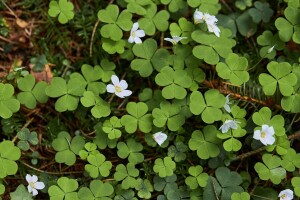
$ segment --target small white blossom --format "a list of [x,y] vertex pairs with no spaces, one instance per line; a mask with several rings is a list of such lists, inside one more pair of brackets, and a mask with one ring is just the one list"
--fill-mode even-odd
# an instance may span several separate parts
[[162,143],[165,143],[163,142],[167,139],[167,135],[165,133],[161,132],[156,132],[158,133],[153,134],[153,138],[157,143],[160,147]]
[[235,120],[226,120],[223,125],[218,129],[220,130],[221,128],[221,132],[224,133],[228,132],[229,129],[237,129],[238,127],[238,123],[241,123]]
[[174,45],[176,45],[180,40],[188,38],[186,37],[172,36],[172,38],[164,38],[165,41],[169,41],[170,42]]
[[293,191],[289,189],[285,189],[287,190],[284,190],[280,192],[278,198],[279,196],[280,200],[292,200],[293,198]]
[[220,37],[220,31],[219,27],[215,24],[207,24],[208,30],[209,32],[213,32],[217,37]]
[[195,10],[193,17],[194,17],[194,24],[197,24],[205,22],[204,21],[204,14],[197,9],[196,8],[196,12]]
[[36,196],[38,193],[38,191],[36,190],[40,190],[44,188],[45,186],[46,185],[42,182],[36,182],[38,181],[38,177],[36,175],[32,175],[32,176],[28,174],[26,176],[26,181],[27,181],[29,185],[27,187],[29,193],[32,193],[33,196]]
[[132,94],[132,91],[128,90],[126,90],[128,86],[127,82],[124,80],[119,81],[119,79],[116,75],[112,75],[111,78],[111,80],[113,84],[108,84],[106,88],[108,93],[115,93],[118,97],[123,98]]
[[267,125],[262,125],[262,130],[256,130],[254,133],[254,134],[253,138],[257,140],[259,140],[265,145],[270,145],[274,144],[275,140],[274,133],[275,135],[275,132],[273,126],[270,126],[270,127]]
[[231,104],[229,100],[229,98],[230,94],[229,93],[226,97],[226,101],[224,107],[224,108],[229,114],[231,111],[231,109],[229,105]]
[[214,16],[207,13],[205,13],[203,17],[203,18],[207,25],[215,25],[217,23],[218,19]]
[[131,28],[130,36],[128,40],[129,43],[134,43],[141,44],[142,42],[142,40],[140,38],[145,36],[145,34],[144,30],[139,30],[139,28],[138,30],[139,26],[138,22],[135,22],[133,25],[132,30]]

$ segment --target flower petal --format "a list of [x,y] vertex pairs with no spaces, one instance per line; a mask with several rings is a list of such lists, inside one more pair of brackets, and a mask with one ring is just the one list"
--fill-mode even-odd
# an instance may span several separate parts
[[40,190],[44,188],[45,186],[46,185],[42,182],[36,182],[35,184],[35,188]]
[[108,84],[106,88],[107,92],[111,93],[115,93],[116,92],[115,87],[114,85],[110,84]]
[[270,145],[273,145],[275,141],[275,138],[271,135],[270,135],[266,137],[266,143]]
[[33,182],[32,180],[32,176],[28,174],[26,176],[26,180],[28,183]]
[[133,43],[134,41],[134,37],[130,36],[128,40],[129,43]]
[[35,196],[38,194],[38,191],[35,189],[32,190],[32,195]]
[[158,133],[153,134],[153,138],[157,143],[160,147],[161,145],[161,143],[162,145],[167,138],[167,135],[166,134],[161,132],[156,132]]
[[29,193],[33,192],[32,191],[32,189],[30,185],[28,185],[27,188]]
[[112,83],[115,85],[119,85],[119,79],[116,75],[112,75],[111,78]]
[[260,140],[261,138],[261,131],[260,130],[256,130],[254,133],[254,134],[253,138],[257,140]]
[[119,84],[119,85],[123,90],[127,89],[128,85],[126,81],[125,80],[121,80]]
[[145,35],[145,34],[144,30],[138,30],[135,32],[137,37],[144,37]]
[[139,27],[139,26],[138,22],[135,22],[132,27],[131,31],[136,31]]
[[135,37],[134,40],[135,43],[137,44],[141,44],[142,42],[142,41],[139,37]]
[[125,96],[130,96],[132,93],[132,91],[128,90],[123,90],[121,93],[123,94],[119,94],[123,96],[122,98],[127,97]]
[[33,183],[34,181],[34,183],[37,182],[38,178],[36,175],[32,175],[31,179]]

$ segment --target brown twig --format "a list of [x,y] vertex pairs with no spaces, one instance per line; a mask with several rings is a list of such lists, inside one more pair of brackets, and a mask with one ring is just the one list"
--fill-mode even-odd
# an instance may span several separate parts
[[100,22],[98,19],[94,26],[91,38],[89,50],[90,52],[90,57],[92,57],[92,49],[93,43],[95,32]]

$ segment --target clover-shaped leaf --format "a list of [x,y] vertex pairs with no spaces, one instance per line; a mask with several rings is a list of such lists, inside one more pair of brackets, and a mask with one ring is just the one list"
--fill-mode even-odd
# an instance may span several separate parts
[[119,15],[119,9],[117,5],[111,4],[106,7],[106,8],[99,11],[98,14],[98,18],[101,22],[108,23],[101,27],[100,31],[101,35],[105,38],[109,38],[114,41],[120,41],[123,36],[123,31],[121,30],[128,31],[131,29],[132,25],[132,20],[131,22],[132,14],[126,10],[123,10]]
[[297,82],[297,77],[293,72],[292,74],[292,69],[291,65],[287,62],[283,62],[279,63],[272,61],[267,66],[267,68],[271,75],[264,73],[263,73],[259,75],[259,81],[262,86],[263,86],[263,90],[266,95],[272,95],[276,92],[277,85],[279,86],[279,90],[283,96],[290,96],[294,91],[293,85],[294,86],[295,86]]
[[57,185],[53,185],[49,187],[48,192],[51,200],[52,199],[78,199],[77,194],[78,193],[74,191],[77,190],[78,186],[78,181],[77,183],[76,179],[70,179],[66,177],[62,177],[57,180]]
[[140,143],[137,143],[134,139],[130,138],[131,139],[128,139],[126,143],[122,142],[119,142],[117,145],[118,150],[117,153],[120,158],[124,159],[128,157],[129,162],[135,164],[143,162],[144,158],[144,154],[138,152],[142,151],[143,147]]
[[[180,42],[183,44],[187,44],[190,40],[191,33],[193,32],[195,28],[193,23],[187,20],[186,18],[182,17],[178,20],[178,24],[176,23],[171,23],[170,26],[170,34],[173,36],[175,36],[188,37]],[[177,51],[177,48],[176,49]]]
[[164,101],[160,103],[160,108],[157,108],[153,109],[152,113],[153,119],[153,124],[158,127],[164,127],[167,123],[168,129],[170,129],[171,131],[175,131],[177,130],[183,125],[185,121],[185,117],[180,113],[181,109],[179,104],[174,103],[172,104],[166,101]]
[[52,145],[55,150],[58,151],[55,156],[55,158],[56,162],[60,163],[64,163],[70,166],[74,164],[76,160],[76,155],[79,155],[79,151],[83,149],[85,143],[83,138],[80,136],[76,136],[72,139],[68,132],[63,131],[58,134],[57,138],[53,140]]
[[255,34],[257,30],[257,25],[253,20],[248,11],[246,11],[236,17],[235,21],[239,32],[240,34],[248,38]]
[[101,180],[93,180],[90,182],[90,186],[89,188],[85,187],[80,188],[80,189],[78,192],[78,196],[79,200],[93,200],[97,199],[102,200],[107,200],[112,199],[108,197],[113,194],[114,190],[113,186],[109,183],[105,182],[104,184]]
[[126,132],[130,133],[134,133],[137,129],[138,127],[142,132],[146,133],[149,133],[152,129],[152,119],[151,114],[146,114],[148,110],[148,107],[146,103],[142,102],[135,103],[133,102],[129,102],[126,107],[127,112],[131,115],[123,115],[121,119],[121,122],[125,127]]
[[247,6],[248,7],[252,6],[252,0],[239,0],[235,1],[235,6],[241,10],[245,10]]
[[0,83],[0,117],[7,119],[11,117],[13,113],[19,111],[20,107],[20,102],[14,98],[13,93],[14,95],[14,87],[10,84],[6,84]]
[[121,137],[122,133],[118,128],[120,128],[122,127],[121,122],[121,120],[114,116],[109,119],[111,120],[107,120],[103,123],[103,127],[102,128],[104,132],[108,134],[108,138],[112,140],[115,139],[117,139]]
[[[260,50],[260,55],[262,58],[265,57],[271,59],[273,59],[274,58],[276,54],[276,50],[283,50],[284,46],[284,42],[282,42],[279,38],[278,34],[276,34],[273,36],[272,32],[267,30],[268,31],[264,31],[262,35],[260,35],[257,39],[257,43],[262,46],[263,46]],[[273,49],[270,53],[269,51],[273,46]]]
[[137,193],[140,198],[149,199],[151,198],[151,192],[153,192],[153,187],[151,183],[148,179],[144,179],[144,180],[140,178],[138,180],[137,178],[137,183],[135,189],[139,192]]
[[269,154],[264,154],[262,158],[262,159],[264,163],[258,162],[255,164],[254,168],[255,170],[258,174],[260,179],[263,180],[269,180],[269,179],[275,184],[279,184],[283,178],[284,179],[286,176],[286,170],[280,166],[282,163],[282,161],[278,156]]
[[290,142],[287,137],[288,136],[284,135],[282,136],[277,136],[276,139],[275,143],[272,145],[270,145],[266,146],[266,150],[269,152],[273,152],[275,148],[277,154],[280,155],[286,155],[288,151],[290,148]]
[[159,10],[161,11],[157,12],[157,7],[154,3],[150,3],[149,6],[147,10],[147,13],[141,18],[138,21],[139,24],[141,29],[145,31],[146,34],[152,36],[156,31],[156,29],[163,32],[167,30],[169,25],[169,23],[168,21],[170,16],[169,12],[165,10]]
[[27,188],[22,184],[20,184],[14,192],[10,192],[10,198],[14,200],[33,200],[33,196],[29,193]]
[[228,168],[224,167],[220,167],[215,171],[216,179],[212,177],[209,177],[208,180],[206,187],[204,189],[203,198],[206,199],[217,200],[215,199],[225,200],[230,199],[232,194],[236,192],[240,193],[244,191],[242,187],[238,185],[242,184],[242,179],[241,177],[237,172],[231,171]]
[[[272,113],[270,109],[268,107],[264,107],[259,110],[259,111],[254,113],[252,117],[254,123],[260,126],[264,125],[265,124],[270,125],[268,126],[273,126],[275,133],[276,136],[281,136],[285,135],[284,120],[283,116],[281,115],[276,115],[271,118]],[[258,128],[262,129],[260,127]]]
[[133,190],[129,190],[119,189],[121,187],[117,188],[116,189],[116,197],[115,195],[114,200],[138,200],[135,196],[135,192]]
[[173,145],[171,145],[168,149],[168,156],[170,157],[174,157],[175,162],[179,162],[185,160],[186,158],[186,153],[185,153],[188,149],[188,147],[182,142],[175,142],[175,146]]
[[103,82],[107,82],[111,81],[111,76],[116,74],[115,73],[114,70],[116,67],[115,63],[110,61],[106,59],[102,59],[100,65],[101,70],[102,68],[102,74],[101,79]]
[[33,69],[35,72],[39,72],[43,71],[43,68],[44,70],[46,64],[50,62],[47,60],[45,55],[43,54],[41,55],[36,56],[38,57],[33,57],[30,59],[30,63],[33,64]]
[[1,182],[0,184],[0,195],[2,195],[5,191],[5,187]]
[[217,64],[216,69],[218,73],[219,76],[224,79],[229,79],[232,84],[236,85],[240,85],[248,81],[249,79],[249,73],[247,72],[248,62],[246,58],[244,57],[240,57],[236,54],[232,53],[228,55],[225,60],[226,64],[221,62]]
[[112,40],[111,39],[102,37],[101,39],[102,43],[102,47],[106,52],[110,54],[114,54],[116,53],[120,54],[124,53],[125,49],[126,42],[124,40],[120,40],[116,41]]
[[236,192],[231,195],[231,200],[250,200],[250,196],[249,193],[245,192],[239,193],[237,193]]
[[16,162],[15,161],[19,160],[21,156],[21,152],[19,148],[14,145],[14,143],[8,140],[5,140],[0,143],[0,177],[1,179],[7,176],[8,175],[12,175],[16,174],[18,170],[18,166]]
[[213,89],[211,89],[206,92],[205,91],[204,98],[201,92],[197,91],[195,91],[191,94],[190,99],[190,109],[193,114],[197,115],[201,114],[201,117],[204,122],[209,124],[214,122],[215,121],[221,120],[222,116],[222,113],[221,108],[224,106],[226,99],[223,95],[218,92],[220,91]]
[[197,154],[199,158],[204,159],[212,158],[218,156],[220,152],[218,145],[221,141],[216,136],[219,131],[217,130],[215,126],[209,125],[205,127],[204,126],[203,132],[199,130],[195,130],[192,134],[191,139],[190,139],[188,144],[190,149],[194,151],[195,150],[197,150]]
[[103,128],[103,124],[101,123],[99,123],[94,127],[96,131],[96,137],[93,141],[93,143],[95,143],[99,149],[106,149],[107,147],[111,148],[115,148],[117,144],[117,139],[114,139],[112,140],[108,138],[108,134],[104,132],[102,128]]
[[91,164],[86,164],[85,166],[85,170],[87,171],[92,178],[96,178],[100,175],[104,177],[105,177],[109,176],[110,172],[110,170],[112,167],[112,163],[109,161],[105,161],[105,159],[106,159],[104,155],[100,153],[95,153],[97,154],[92,154],[87,157],[87,161]]
[[19,148],[25,151],[29,150],[30,146],[29,143],[31,143],[33,145],[39,144],[38,143],[37,133],[35,132],[30,132],[28,128],[25,128],[21,130],[17,133],[17,135],[20,140],[17,145]]
[[74,7],[73,3],[66,0],[58,0],[58,2],[53,0],[51,0],[50,5],[49,3],[49,8],[48,13],[51,17],[55,17],[58,16],[58,20],[61,24],[65,24],[66,23],[70,20],[73,19],[74,15],[74,10],[73,12]]
[[287,111],[291,112],[292,113],[299,113],[300,111],[300,94],[294,94],[292,95],[287,97],[283,97],[281,101],[281,105],[284,110]]
[[19,78],[17,82],[18,84],[18,88],[23,92],[20,92],[17,96],[17,98],[21,104],[25,104],[25,106],[31,109],[35,108],[37,103],[37,101],[41,103],[45,103],[48,101],[48,97],[45,93],[45,88],[47,87],[47,83],[42,81],[35,84],[35,79],[33,75],[29,74],[23,78]]
[[199,165],[195,166],[191,166],[188,171],[191,176],[189,176],[185,179],[185,183],[192,189],[196,189],[198,186],[203,187],[205,187],[207,183],[208,177],[209,177],[207,173],[203,173],[203,168]]
[[127,1],[127,10],[132,13],[135,13],[142,16],[146,14],[147,12],[147,7],[151,2],[152,4],[151,0],[142,0],[144,1],[136,0],[125,0],[126,3]]
[[158,158],[155,161],[153,168],[154,172],[158,173],[158,175],[162,178],[173,175],[173,172],[176,168],[176,164],[172,159],[171,157],[164,157],[164,159]]
[[289,6],[284,10],[284,14],[286,18],[286,19],[281,17],[277,18],[275,22],[275,25],[276,27],[279,31],[279,35],[280,39],[284,42],[288,42],[292,37],[293,41],[299,44],[300,42],[299,31],[300,31],[299,27],[300,23],[299,17],[300,11],[297,7]]
[[160,102],[161,102],[165,99],[162,97],[162,93],[161,90],[156,90],[154,91],[150,88],[145,88],[139,95],[139,100],[145,102],[147,104],[149,112],[150,110],[151,112],[154,108],[159,107]]
[[147,77],[151,75],[154,67],[158,72],[159,70],[169,64],[169,53],[166,49],[162,48],[161,48],[157,50],[157,42],[153,39],[147,39],[141,44],[135,44],[132,49],[134,55],[139,57],[131,61],[131,68],[136,71],[138,71],[141,76],[143,77]]
[[207,31],[198,30],[194,31],[191,35],[192,39],[197,42],[201,44],[196,46],[193,49],[193,55],[199,59],[203,59],[206,63],[211,64],[213,65],[218,63],[221,57],[225,58],[229,55],[228,54],[232,53],[232,47],[236,44],[235,40],[231,39],[230,37],[232,33],[229,29],[226,29],[220,28],[221,32],[220,33],[220,37],[218,37],[211,33],[205,32]]
[[187,72],[183,70],[175,70],[175,71],[170,67],[164,67],[160,72],[160,73],[156,75],[155,80],[155,82],[159,85],[164,87],[162,90],[162,94],[164,98],[168,99],[172,99],[174,98],[179,99],[183,99],[187,94],[186,90],[184,89],[190,87],[192,83],[192,79],[188,76]]
[[97,145],[95,143],[89,142],[84,145],[85,150],[81,150],[79,151],[79,155],[81,159],[86,160],[88,156],[92,154],[94,155],[100,152],[97,149]]
[[168,5],[168,9],[170,12],[174,12],[173,13],[178,11],[178,10],[186,8],[187,6],[186,2],[183,0],[161,0],[161,3],[165,5]]
[[255,8],[251,8],[248,10],[249,14],[252,18],[255,23],[260,23],[258,22],[263,21],[265,23],[269,22],[274,12],[270,7],[270,4],[266,2],[262,3],[263,2],[255,1],[254,4]]
[[282,156],[282,165],[281,163],[282,167],[283,167],[289,172],[291,172],[295,171],[295,167],[300,168],[300,153],[296,153],[296,152],[293,148],[289,148],[287,151],[287,153]]
[[68,110],[72,111],[76,109],[78,105],[79,100],[79,96],[83,96],[82,95],[85,90],[86,85],[86,81],[81,77],[83,76],[73,76],[68,82],[68,83],[62,78],[58,77],[54,77],[52,80],[50,85],[46,87],[45,91],[46,93],[49,97],[55,98],[59,97],[56,102],[55,105],[55,109],[60,112],[63,112]]
[[[169,56],[169,64],[172,65],[174,70],[182,70],[186,67],[192,69],[196,69],[194,68],[201,70],[198,66],[199,62],[199,59],[192,55],[192,47],[185,45],[176,45],[178,46],[173,46],[173,50],[174,54]],[[200,78],[201,80],[201,77]]]
[[99,118],[108,116],[110,113],[111,112],[109,103],[108,103],[102,99],[98,96],[96,96],[93,92],[89,91],[85,91],[83,94],[83,96],[80,100],[81,104],[85,107],[89,107],[93,106],[93,108],[91,110],[92,115],[96,118]]
[[164,194],[167,194],[169,191],[176,190],[178,187],[176,183],[177,178],[176,174],[171,175],[173,176],[168,176],[164,178],[159,177],[161,176],[155,175],[153,179],[154,185],[154,189],[157,191],[164,191]]
[[187,0],[188,5],[194,8],[198,7],[200,12],[205,12],[209,13],[213,15],[217,14],[220,9],[221,9],[221,5],[220,5],[218,0],[200,0],[202,1],[194,0]]
[[139,170],[134,167],[136,166],[132,163],[128,163],[126,166],[122,164],[117,165],[116,170],[115,174],[114,172],[114,177],[116,181],[122,181],[122,189],[124,189],[126,190],[130,188],[135,188],[137,183],[136,178],[139,174]]
[[294,188],[295,194],[296,196],[300,197],[300,177],[293,177],[291,182]]

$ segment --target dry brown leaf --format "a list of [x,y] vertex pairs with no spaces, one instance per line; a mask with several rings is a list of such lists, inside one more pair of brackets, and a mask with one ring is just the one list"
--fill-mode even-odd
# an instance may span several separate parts
[[16,21],[17,25],[22,28],[26,28],[28,25],[29,24],[25,21],[19,18],[17,18]]

